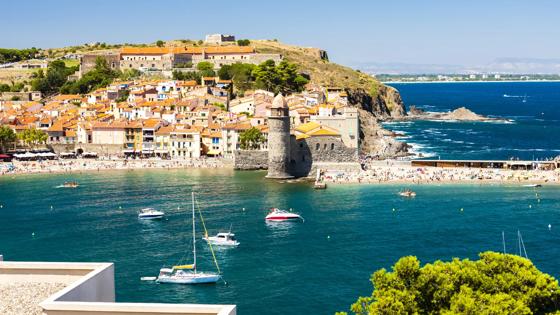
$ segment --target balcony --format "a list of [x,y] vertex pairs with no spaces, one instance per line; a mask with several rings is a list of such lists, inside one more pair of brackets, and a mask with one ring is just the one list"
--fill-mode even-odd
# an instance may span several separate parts
[[29,314],[60,315],[64,314],[83,315],[137,315],[141,314],[160,315],[236,315],[236,305],[180,304],[152,303],[115,303],[114,267],[113,263],[77,263],[55,262],[4,262],[0,254],[0,289],[3,293],[0,297],[0,313],[5,314]]

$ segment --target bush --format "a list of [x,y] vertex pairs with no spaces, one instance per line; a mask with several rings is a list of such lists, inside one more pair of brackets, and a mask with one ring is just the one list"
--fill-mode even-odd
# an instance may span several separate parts
[[437,261],[421,267],[417,258],[413,256],[403,257],[394,265],[391,272],[384,269],[379,270],[372,275],[371,281],[374,287],[372,295],[368,297],[360,297],[351,307],[352,312],[359,315],[374,314],[548,314],[560,310],[560,288],[557,281],[551,276],[540,271],[527,259],[518,256],[485,251],[479,255],[480,259],[476,261],[454,259],[450,262]]
[[177,63],[175,66],[175,68],[191,68],[193,67],[193,63],[191,62],[186,62],[182,63]]
[[248,39],[241,39],[237,40],[238,47],[239,46],[249,46],[250,44],[250,40]]
[[161,40],[157,40],[159,41],[156,41],[156,46],[159,47],[163,47],[165,43],[165,42]]

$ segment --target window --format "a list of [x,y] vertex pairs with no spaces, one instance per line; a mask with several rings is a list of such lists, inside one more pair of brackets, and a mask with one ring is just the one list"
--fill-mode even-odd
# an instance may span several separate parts
[[299,144],[300,148],[303,148],[303,142],[300,142],[300,146]]
[[316,149],[317,151],[320,150],[320,145],[318,142],[316,145]]
[[325,142],[324,146],[324,150],[328,149],[327,148],[327,144]]
[[302,162],[305,162],[305,155],[302,155]]
[[334,150],[335,145],[333,144],[335,143],[331,143],[331,150]]

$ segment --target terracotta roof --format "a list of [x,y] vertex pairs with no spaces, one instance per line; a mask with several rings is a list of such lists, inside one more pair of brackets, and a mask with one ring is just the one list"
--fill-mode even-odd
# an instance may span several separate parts
[[164,126],[159,129],[155,134],[158,135],[166,135],[170,134],[171,131],[173,131],[174,127],[171,125],[167,126]]
[[61,94],[54,97],[54,100],[59,101],[71,100],[76,99],[81,99],[81,96],[77,94]]
[[148,119],[144,121],[143,127],[150,128],[155,128],[160,122],[160,120],[158,119]]

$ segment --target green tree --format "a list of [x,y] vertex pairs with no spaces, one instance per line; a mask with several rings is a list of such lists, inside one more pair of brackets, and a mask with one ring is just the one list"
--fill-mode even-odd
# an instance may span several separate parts
[[219,79],[228,80],[232,80],[235,88],[239,94],[243,94],[247,90],[253,89],[254,87],[255,78],[252,74],[256,66],[252,64],[240,63],[234,63],[236,64],[222,66],[218,73]]
[[0,127],[0,148],[3,153],[6,149],[8,147],[16,140],[16,134],[10,127],[3,125],[1,126]]
[[138,78],[142,76],[142,72],[137,69],[133,69],[135,68],[131,69],[126,69],[119,74],[119,79],[124,80],[130,80]]
[[200,72],[201,76],[207,77],[211,77],[216,75],[215,71],[212,69],[214,69],[214,65],[213,63],[204,61],[205,62],[199,62],[197,65],[197,70]]
[[10,86],[7,84],[0,84],[0,93],[3,92],[9,92],[10,90]]
[[43,144],[47,142],[48,136],[44,131],[33,128],[31,129],[27,129],[22,132],[18,134],[18,138],[32,148],[39,144]]
[[200,72],[194,71],[183,72],[175,70],[172,72],[172,76],[174,80],[183,80],[187,81],[192,80],[199,82],[201,81],[201,76]]
[[130,92],[129,90],[125,90],[120,93],[122,93],[116,100],[117,103],[123,102],[127,100],[130,94]]
[[272,60],[267,60],[256,67],[253,71],[253,75],[256,80],[256,87],[260,88],[277,93],[278,87],[280,83],[280,78],[276,70],[275,62]]
[[110,68],[106,60],[101,57],[96,57],[96,64],[93,70],[89,71],[78,80],[64,84],[60,90],[61,93],[68,94],[85,94],[99,88],[108,86],[115,79],[121,75],[121,73]]
[[374,273],[371,279],[374,289],[370,297],[360,297],[351,307],[351,311],[358,315],[376,314],[547,314],[560,311],[560,288],[557,281],[551,276],[540,271],[527,259],[518,256],[485,251],[477,261],[453,259],[450,263],[440,261],[420,267],[420,263],[416,257],[410,256],[401,258],[393,267],[391,272],[382,269]]
[[159,47],[163,47],[165,43],[163,40],[159,40],[156,42],[156,46]]
[[237,40],[238,47],[239,46],[249,46],[250,44],[250,40],[248,39],[241,39]]
[[263,135],[260,130],[254,127],[250,127],[252,128],[246,130],[240,134],[239,138],[240,142],[240,146],[242,150],[258,149],[261,143],[265,142],[265,138]]
[[59,60],[55,60],[50,63],[47,70],[45,75],[40,69],[37,73],[31,83],[32,89],[36,91],[41,91],[45,95],[52,95],[50,94],[58,93],[60,89],[67,81],[68,76],[76,71],[78,67],[66,67],[64,61]]

